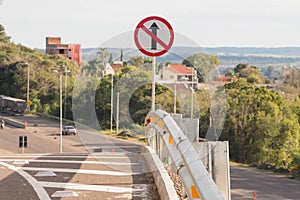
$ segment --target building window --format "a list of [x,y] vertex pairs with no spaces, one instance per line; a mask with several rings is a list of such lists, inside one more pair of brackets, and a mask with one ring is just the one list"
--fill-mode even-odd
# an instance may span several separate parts
[[64,54],[64,49],[59,49],[59,54]]

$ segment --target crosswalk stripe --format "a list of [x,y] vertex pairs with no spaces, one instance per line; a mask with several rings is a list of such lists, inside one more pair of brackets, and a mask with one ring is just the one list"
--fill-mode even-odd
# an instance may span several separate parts
[[120,176],[126,176],[139,175],[143,173],[132,173],[113,171],[109,171],[95,170],[77,169],[58,168],[45,168],[27,167],[19,167],[20,170],[31,171],[50,171],[57,172],[74,173],[90,174],[99,175],[103,175]]
[[37,180],[34,178],[29,174],[28,173],[21,170],[20,169],[19,167],[16,167],[3,162],[0,162],[0,165],[2,165],[8,168],[9,169],[13,170],[18,173],[30,183],[32,187],[38,195],[39,199],[47,200],[51,200],[51,199],[47,193],[44,189],[45,188],[41,187]]
[[24,158],[85,158],[85,159],[89,158],[93,158],[97,159],[97,158],[101,159],[102,158],[115,159],[130,158],[135,156],[131,156],[124,154],[123,156],[118,154],[116,155],[112,155],[106,154],[102,155],[96,154],[98,155],[83,156],[69,155],[63,156],[65,155],[1,155],[0,158],[17,158],[21,157]]
[[99,185],[93,185],[83,184],[71,183],[53,182],[46,182],[40,181],[39,184],[41,184],[42,187],[59,188],[76,190],[80,190],[99,191],[103,192],[120,193],[130,193],[144,191],[145,189],[126,188],[122,187],[111,186]]
[[37,160],[25,159],[27,160],[21,159],[0,159],[0,161],[5,162],[19,162],[23,161],[43,163],[65,163],[82,164],[91,164],[108,165],[140,165],[140,163],[133,163],[115,162],[111,162],[93,161],[80,161],[62,160]]

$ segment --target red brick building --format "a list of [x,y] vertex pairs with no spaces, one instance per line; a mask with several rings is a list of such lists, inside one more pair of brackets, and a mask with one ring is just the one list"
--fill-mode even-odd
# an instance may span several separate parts
[[46,54],[54,55],[57,54],[63,55],[67,57],[71,60],[75,62],[78,66],[81,66],[82,64],[82,58],[81,45],[79,44],[62,44],[61,42],[61,38],[59,37],[46,37]]

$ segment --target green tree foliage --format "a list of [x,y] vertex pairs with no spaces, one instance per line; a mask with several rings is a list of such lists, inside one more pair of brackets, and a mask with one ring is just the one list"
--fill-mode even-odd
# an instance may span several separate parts
[[199,135],[201,138],[205,138],[209,127],[210,125],[210,111],[211,99],[210,94],[208,90],[201,89],[195,94],[198,94],[198,104],[200,112],[199,115],[199,122],[200,120],[199,127],[199,131],[200,131]]
[[[151,84],[146,83],[151,80],[151,76],[149,72],[140,69],[136,67],[129,66],[117,71],[114,77],[114,106],[116,106],[116,91],[119,91],[120,100],[125,104],[120,105],[120,115],[124,116],[128,111],[131,119],[129,119],[120,117],[120,122],[123,126],[127,125],[131,125],[131,120],[135,123],[142,125],[146,116],[151,108],[151,95],[152,93]],[[99,83],[97,87],[95,104],[98,120],[102,128],[110,128],[111,98],[111,75],[102,78]],[[162,85],[156,84],[156,103],[158,108],[171,112],[173,108],[173,94],[170,89],[167,88]],[[138,88],[132,93],[131,88],[136,88],[134,87]],[[123,102],[128,102],[129,107],[123,107],[127,105],[127,104]],[[116,113],[116,108],[114,108],[114,113]],[[120,85],[119,80],[121,83]]]
[[234,69],[234,73],[238,76],[240,76],[241,71],[244,69],[249,67],[249,65],[247,64],[243,64],[241,63],[237,65]]
[[212,71],[217,68],[217,67],[220,63],[217,56],[216,56],[209,54],[199,53],[194,55],[193,55],[186,58],[182,63],[186,65],[186,66],[193,67],[197,70],[197,74],[199,82],[206,82],[208,81]]
[[298,116],[292,111],[291,107],[277,92],[269,91],[263,87],[258,87],[243,80],[239,80],[239,81],[226,85],[228,109],[222,137],[227,140],[229,140],[230,146],[230,154],[233,160],[240,162],[257,164],[270,163],[277,167],[281,167],[288,168],[292,162],[294,157],[293,153],[299,148],[299,128]]
[[246,82],[253,83],[262,84],[264,79],[262,75],[261,74],[260,70],[255,66],[248,67],[250,66],[247,64],[238,64],[234,69],[234,74],[238,76],[240,78],[244,78],[248,81]]
[[131,57],[130,60],[130,61],[132,64],[133,65],[140,68],[141,67],[144,65],[145,60],[143,56],[133,56],[135,57]]
[[[53,69],[59,69],[64,66],[70,70],[67,87],[67,104],[70,105],[71,103],[72,86],[76,75],[80,70],[78,66],[67,58],[62,56],[57,55],[53,56],[44,54],[39,51],[31,49],[22,45],[17,45],[13,43],[1,43],[0,48],[0,94],[19,98],[26,99],[27,89],[27,71],[29,67],[30,77],[30,99],[33,103],[30,110],[40,112],[58,115],[59,111],[59,78],[57,74],[51,73]],[[71,112],[68,108],[68,116],[71,116]]]
[[83,74],[87,75],[88,76],[96,76],[100,78],[104,76],[105,71],[105,67],[106,63],[111,62],[112,58],[111,54],[109,52],[106,48],[100,48],[95,58],[89,61],[87,62],[89,63],[84,63],[83,70]]
[[7,36],[5,32],[5,28],[0,24],[0,46],[2,41],[4,43],[9,43],[10,41],[10,36]]

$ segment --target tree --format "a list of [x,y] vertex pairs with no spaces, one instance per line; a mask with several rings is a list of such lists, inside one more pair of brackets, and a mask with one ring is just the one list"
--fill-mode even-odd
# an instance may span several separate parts
[[236,76],[235,72],[233,70],[229,69],[226,73],[225,75],[228,76],[232,76],[230,77]]
[[6,35],[5,30],[5,29],[0,23],[0,42],[2,42],[6,43],[10,42],[11,37]]
[[240,73],[243,69],[248,68],[249,65],[247,64],[241,64],[241,63],[237,65],[234,69],[234,73],[239,76],[240,76]]
[[212,71],[217,68],[217,67],[220,63],[217,56],[216,56],[209,54],[199,53],[188,57],[184,60],[183,60],[182,64],[186,65],[186,66],[195,68],[197,70],[197,74],[199,82],[206,82],[208,81]]
[[248,81],[246,82],[260,84],[264,82],[263,79],[264,79],[262,75],[261,74],[260,70],[255,66],[248,67],[250,66],[247,64],[238,64],[234,69],[234,74],[235,74],[240,78],[244,78]]
[[83,66],[83,73],[86,75],[90,76],[103,77],[105,72],[105,64],[111,60],[111,55],[106,48],[101,48],[97,53],[96,58],[93,58],[95,59],[89,61],[88,63]]
[[299,127],[298,118],[291,107],[277,92],[269,91],[263,87],[258,87],[243,80],[238,81],[226,85],[227,95],[227,101],[228,107],[226,120],[224,126],[222,138],[229,140],[230,148],[230,154],[233,160],[245,163],[254,163],[259,165],[265,163],[269,163],[277,167],[289,168],[294,158],[294,153],[299,147]]
[[142,56],[135,56],[130,58],[130,62],[135,66],[138,67],[142,67],[144,64],[144,57]]
[[[79,67],[67,58],[59,55],[46,55],[36,50],[34,50],[19,44],[17,45],[13,43],[1,43],[0,48],[0,94],[19,98],[26,99],[27,87],[27,74],[28,66],[30,69],[30,99],[33,103],[31,106],[31,111],[46,113],[56,115],[58,116],[59,110],[59,79],[56,74],[51,73],[51,69],[59,69],[58,67],[63,65],[68,67],[69,73],[67,93],[67,104],[70,105],[71,103],[70,97],[75,76],[79,71]],[[67,109],[67,115],[71,117],[71,110]]]

